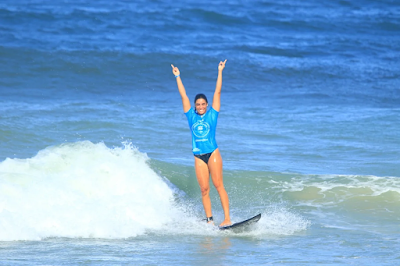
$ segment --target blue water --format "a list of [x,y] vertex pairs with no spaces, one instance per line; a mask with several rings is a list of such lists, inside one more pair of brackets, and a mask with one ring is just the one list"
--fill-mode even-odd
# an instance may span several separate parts
[[[157,265],[184,264],[203,265],[205,260],[217,265],[268,264],[327,265],[399,265],[400,137],[400,34],[400,5],[395,1],[211,1],[74,1],[22,0],[0,2],[0,265],[112,264]],[[224,162],[224,180],[231,201],[232,219],[238,221],[260,212],[264,215],[254,230],[243,234],[219,233],[200,222],[204,215],[193,167],[190,133],[170,65],[178,66],[190,100],[201,91],[211,99],[215,86],[218,62],[227,59],[223,75],[222,103],[217,132],[217,140]],[[211,194],[216,221],[224,216],[214,189]]]

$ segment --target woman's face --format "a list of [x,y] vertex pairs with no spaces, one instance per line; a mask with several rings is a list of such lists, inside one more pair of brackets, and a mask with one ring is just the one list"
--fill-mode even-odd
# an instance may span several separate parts
[[206,99],[199,98],[201,99],[198,99],[195,103],[196,112],[200,115],[204,115],[202,114],[206,113],[208,104],[207,103],[205,100]]

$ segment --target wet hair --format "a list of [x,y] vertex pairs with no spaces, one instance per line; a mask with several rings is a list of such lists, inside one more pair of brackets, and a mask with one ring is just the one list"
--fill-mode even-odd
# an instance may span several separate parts
[[204,94],[200,93],[199,95],[198,93],[195,97],[194,102],[195,104],[197,100],[200,99],[204,99],[208,105],[208,101],[207,98]]

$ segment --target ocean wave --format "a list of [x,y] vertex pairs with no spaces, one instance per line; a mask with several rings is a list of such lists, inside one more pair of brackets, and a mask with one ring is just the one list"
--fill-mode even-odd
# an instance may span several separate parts
[[[240,171],[224,170],[224,184],[230,197],[232,213],[244,217],[273,208],[281,208],[286,211],[266,211],[266,217],[270,217],[273,213],[303,214],[298,216],[299,224],[305,225],[309,220],[318,219],[313,211],[317,210],[318,216],[324,216],[333,213],[340,216],[349,213],[356,219],[362,219],[379,217],[389,222],[395,222],[400,214],[400,179],[396,177],[388,177],[353,175],[306,175],[302,174],[255,171]],[[180,166],[181,170],[177,173],[177,167],[172,164],[158,163],[156,169],[161,169],[162,173],[181,190],[187,192],[187,197],[193,200],[200,197],[194,171],[189,167]],[[221,212],[216,191],[212,189],[211,194],[212,202],[216,203],[214,208]],[[304,223],[300,222],[304,218]]]
[[[204,235],[214,235],[219,233],[200,221],[205,214],[201,204],[201,197],[193,166],[186,166],[149,159],[146,154],[140,152],[128,142],[121,147],[108,148],[104,143],[95,144],[88,141],[83,141],[49,147],[40,151],[37,155],[27,159],[7,159],[0,163],[0,240],[36,240],[51,237],[90,238],[127,238],[139,236],[149,233],[177,235],[181,234]],[[344,215],[360,221],[375,219],[390,223],[395,222],[399,217],[400,181],[398,177],[388,177],[349,175],[311,175],[258,171],[224,170],[225,186],[230,196],[231,216],[233,222],[237,222],[262,212],[262,218],[252,230],[241,235],[260,238],[296,234],[307,229],[314,223],[324,223],[321,217],[327,217],[333,214],[339,217]],[[216,222],[224,218],[217,191],[212,186],[210,195],[213,206],[213,212]]]
[[147,231],[161,228],[166,223],[170,222],[175,216],[182,216],[180,212],[173,204],[173,192],[160,177],[151,170],[147,163],[148,157],[129,145],[124,148],[109,149],[102,143],[95,144],[85,141],[46,148],[30,159],[7,159],[0,164],[0,240],[35,240],[49,237],[120,238],[132,237],[143,234]]
[[[163,165],[170,168],[171,164],[154,161],[150,161],[146,154],[140,152],[129,143],[124,143],[123,147],[108,148],[104,143],[93,144],[90,140],[47,147],[31,158],[25,159],[6,159],[0,163],[0,241],[37,240],[54,237],[81,238],[106,238],[113,239],[137,237],[148,233],[178,235],[182,234],[199,235],[217,235],[219,231],[203,222],[204,211],[201,203],[197,181],[186,177],[193,168],[173,166],[173,172],[165,171]],[[267,237],[273,235],[290,235],[309,228],[310,222],[289,208],[254,200],[250,203],[233,191],[232,196],[232,222],[239,222],[259,212],[263,213],[263,218],[254,230],[243,235],[258,237]],[[223,213],[219,204],[213,204],[216,222],[223,219]],[[212,197],[214,203],[220,202],[214,190]],[[243,208],[247,205],[253,204],[252,208]],[[235,183],[230,182],[231,189]]]

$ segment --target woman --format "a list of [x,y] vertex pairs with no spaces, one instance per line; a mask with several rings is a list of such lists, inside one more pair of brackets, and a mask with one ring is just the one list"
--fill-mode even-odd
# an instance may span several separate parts
[[220,99],[222,83],[222,72],[225,66],[226,60],[220,62],[218,68],[218,76],[211,109],[207,110],[208,104],[207,97],[203,94],[198,94],[194,99],[195,109],[192,108],[181,79],[179,69],[171,64],[173,73],[176,78],[178,89],[182,99],[183,109],[188,120],[192,135],[192,141],[196,175],[201,191],[203,205],[208,223],[213,223],[210,197],[209,196],[210,186],[209,182],[210,176],[215,187],[219,194],[225,217],[224,221],[220,225],[220,227],[231,225],[229,209],[229,201],[228,196],[223,184],[222,162],[222,158],[215,139],[215,135],[218,115],[220,110]]

